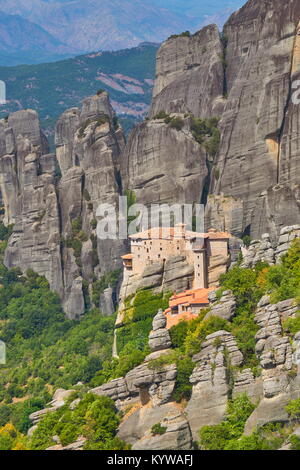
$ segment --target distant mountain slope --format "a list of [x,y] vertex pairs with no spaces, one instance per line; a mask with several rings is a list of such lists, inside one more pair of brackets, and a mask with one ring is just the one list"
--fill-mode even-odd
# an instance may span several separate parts
[[53,63],[12,67],[0,67],[0,79],[5,81],[7,85],[7,104],[0,106],[0,117],[4,117],[10,112],[25,108],[31,108],[37,110],[40,114],[42,125],[50,136],[53,131],[54,124],[60,114],[70,107],[79,106],[83,98],[94,93],[99,89],[104,89],[109,92],[115,110],[122,119],[122,123],[127,131],[135,123],[145,117],[150,103],[155,72],[155,58],[157,49],[156,45],[146,44],[135,48],[114,52],[95,53]]
[[0,65],[14,65],[23,61],[24,57],[33,62],[39,62],[41,58],[50,60],[59,56],[64,57],[75,54],[75,50],[70,47],[63,44],[40,26],[17,15],[10,15],[0,11]]
[[[78,54],[85,53],[94,50],[116,50],[128,47],[133,47],[144,41],[151,41],[160,42],[166,39],[169,35],[189,29],[195,31],[199,26],[212,20],[221,24],[229,14],[244,3],[244,0],[148,0],[87,0],[83,2],[79,0],[0,0],[0,9],[6,13],[19,15],[23,18],[38,25],[58,40],[62,44],[66,45]],[[24,63],[35,61],[35,54],[30,51],[19,60]],[[44,46],[45,55],[42,61],[48,60],[53,52],[53,48],[51,44]],[[15,44],[19,43],[19,32],[10,27],[10,33],[15,35]],[[37,43],[43,43],[43,41],[37,38]]]

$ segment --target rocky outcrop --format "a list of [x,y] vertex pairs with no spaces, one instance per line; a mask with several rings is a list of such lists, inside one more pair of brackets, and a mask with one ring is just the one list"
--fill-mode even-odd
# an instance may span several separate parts
[[149,362],[160,357],[160,356],[168,353],[172,345],[169,332],[166,328],[166,317],[160,310],[153,320],[153,328],[149,336],[149,346],[152,353],[146,357],[144,363],[130,371],[125,377],[113,380],[91,391],[96,394],[108,396],[117,402],[119,408],[127,408],[129,404],[138,403],[145,405],[149,403],[154,407],[162,405],[170,401],[175,385],[177,373],[177,369],[175,364],[167,365],[158,370],[149,367]]
[[[181,406],[173,402],[172,395],[176,384],[177,368],[175,364],[163,365],[156,369],[151,366],[151,362],[170,352],[171,343],[169,333],[166,329],[166,318],[160,310],[153,320],[153,329],[149,336],[149,345],[152,352],[145,359],[144,363],[130,371],[124,378],[119,378],[90,391],[99,396],[103,395],[111,397],[116,403],[117,407],[126,413],[119,428],[118,437],[133,445],[133,450],[146,449],[158,450],[163,449],[175,449],[188,450],[192,448],[192,438],[189,423]],[[159,423],[165,428],[165,433],[159,436],[153,435],[152,426]]]
[[[212,196],[207,214],[209,226],[214,219],[214,226],[225,229],[235,234],[250,230],[252,238],[259,238],[262,233],[270,233],[272,239],[277,236],[281,227],[300,221],[299,190],[299,130],[297,126],[299,107],[293,104],[292,95],[293,91],[292,83],[299,78],[300,71],[298,26],[300,15],[300,6],[297,0],[265,2],[251,0],[242,8],[231,16],[224,28],[224,36],[226,40],[226,79],[228,98],[220,124],[222,135],[220,149],[216,165],[218,171],[213,174],[210,190]],[[231,209],[226,201],[222,210],[219,198],[223,194],[236,200]],[[216,213],[221,214],[217,225]],[[242,219],[237,217],[242,212]]]
[[255,316],[256,321],[261,328],[256,335],[256,352],[260,360],[260,363],[263,370],[263,383],[264,397],[271,398],[283,392],[289,386],[288,382],[287,372],[292,369],[293,362],[292,357],[292,349],[289,338],[283,335],[282,321],[295,315],[298,309],[293,299],[281,302],[277,304],[270,304],[270,300],[268,296],[264,296],[258,304],[258,309]]
[[155,263],[146,267],[141,275],[135,275],[125,271],[120,291],[120,300],[117,320],[116,325],[120,327],[123,323],[125,311],[125,300],[141,289],[152,289],[155,293],[166,292],[181,292],[187,289],[190,289],[193,283],[194,273],[194,267],[189,264],[185,256],[180,255],[176,256],[173,256],[162,262]]
[[190,37],[182,35],[169,38],[160,48],[157,55],[157,63],[156,76],[151,113],[151,117],[163,110],[169,113],[175,109],[179,112],[190,112],[197,116],[209,117],[219,115],[222,108],[223,82],[224,76],[222,60],[223,48],[218,29],[216,25],[209,25]]
[[189,423],[195,440],[199,439],[198,432],[203,426],[217,424],[221,422],[225,415],[228,397],[230,392],[230,378],[228,375],[228,365],[237,366],[241,365],[243,361],[243,357],[237,346],[235,339],[231,334],[225,331],[220,331],[208,336],[202,346],[201,352],[193,357],[196,366],[190,379],[193,389],[191,398],[186,409]]
[[280,263],[281,259],[288,251],[292,243],[295,239],[300,237],[300,225],[293,225],[295,226],[282,227],[278,241],[271,243],[270,236],[268,233],[262,235],[262,240],[253,240],[250,244],[249,248],[242,248],[243,256],[243,260],[241,264],[241,268],[252,268],[259,262],[265,262],[271,265]]
[[182,413],[178,410],[174,409],[174,412],[164,417],[160,423],[163,428],[165,428],[165,433],[161,435],[153,435],[150,429],[139,441],[135,442],[131,449],[136,450],[192,450],[192,436],[188,422]]
[[30,268],[47,278],[52,288],[63,297],[62,263],[60,249],[60,221],[58,197],[56,187],[56,159],[54,154],[48,154],[48,145],[45,137],[40,130],[37,112],[29,111],[20,111],[9,116],[7,122],[2,120],[0,126],[1,153],[0,158],[0,188],[5,209],[5,223],[14,225],[13,234],[9,241],[5,256],[5,264],[9,267],[19,267],[24,271]]
[[[65,312],[71,318],[75,318],[84,313],[88,301],[87,297],[92,283],[108,272],[121,267],[120,255],[126,251],[123,241],[98,239],[96,233],[96,214],[99,204],[118,204],[118,198],[121,193],[120,170],[120,158],[125,142],[122,129],[118,126],[114,112],[110,104],[107,93],[85,99],[81,110],[74,108],[65,112],[59,120],[56,129],[56,154],[48,154],[48,143],[40,129],[38,117],[34,111],[20,111],[9,116],[8,121],[2,120],[0,124],[0,190],[5,210],[5,223],[14,225],[13,234],[9,241],[5,256],[5,263],[8,268],[18,266],[24,271],[30,268],[47,278],[52,289],[58,292],[63,302]],[[106,313],[111,314],[114,310],[111,297],[110,301],[106,298],[105,305]],[[96,306],[104,305],[103,298],[99,300]]]
[[277,262],[280,262],[280,260],[288,251],[292,243],[296,238],[300,238],[300,225],[292,225],[294,226],[283,227],[281,230],[280,235],[276,249],[275,257]]
[[79,451],[83,450],[84,446],[85,442],[86,444],[86,439],[83,437],[79,437],[76,442],[70,444],[66,446],[64,446],[59,443],[58,443],[55,445],[47,448],[46,451]]
[[149,205],[156,204],[194,203],[200,201],[206,182],[208,171],[206,159],[206,152],[197,142],[194,138],[191,131],[191,118],[181,114],[172,114],[171,118],[176,117],[181,120],[179,128],[172,127],[171,123],[166,123],[164,119],[149,120],[137,126],[130,135],[122,159],[121,167],[123,187],[132,190],[135,194],[138,203]]
[[[269,296],[264,296],[259,303],[255,318],[260,328],[256,335],[256,353],[259,359],[262,370],[262,374],[260,378],[256,380],[256,387],[261,381],[262,385],[262,398],[257,407],[246,423],[245,430],[245,434],[249,434],[258,426],[262,426],[268,423],[280,422],[287,423],[289,418],[285,408],[289,401],[298,397],[300,392],[299,385],[300,386],[298,373],[294,374],[293,369],[298,362],[295,362],[297,355],[293,355],[293,350],[289,338],[283,334],[282,322],[288,318],[294,317],[298,309],[293,298],[276,304],[271,304]],[[255,387],[252,380],[244,389],[248,392],[248,387]]]
[[169,332],[166,327],[167,323],[167,319],[162,310],[160,310],[153,320],[153,329],[150,333],[149,338],[149,346],[151,351],[154,352],[168,349],[172,345]]
[[[119,177],[120,167],[120,156],[124,146],[124,136],[121,128],[117,125],[115,115],[108,98],[107,93],[103,93],[99,96],[94,96],[85,100],[81,111],[74,109],[69,110],[64,113],[57,124],[56,135],[57,157],[61,168],[62,176],[58,187],[61,215],[61,225],[62,237],[67,242],[63,244],[62,254],[64,263],[65,307],[67,313],[73,314],[75,305],[80,305],[77,292],[78,283],[75,279],[81,276],[85,282],[92,283],[94,277],[99,278],[110,271],[120,268],[120,255],[125,251],[124,242],[117,240],[103,240],[97,239],[95,223],[97,210],[100,204],[111,204],[118,208],[118,198],[121,192]],[[75,252],[74,247],[74,240],[81,237],[81,253]],[[115,309],[106,301],[106,313]]]
[[[33,424],[34,425],[36,425],[46,414],[57,411],[60,408],[65,405],[65,404],[67,400],[74,391],[75,390],[71,390],[57,389],[54,395],[53,396],[52,401],[49,403],[47,408],[37,411],[31,414],[29,417]],[[31,433],[35,430],[31,429]]]
[[[210,312],[206,315],[206,319],[212,316],[216,316],[224,319],[228,321],[232,320],[235,314],[236,306],[236,301],[232,291],[224,291],[219,301],[220,302],[213,303]],[[210,300],[214,297],[210,296]]]

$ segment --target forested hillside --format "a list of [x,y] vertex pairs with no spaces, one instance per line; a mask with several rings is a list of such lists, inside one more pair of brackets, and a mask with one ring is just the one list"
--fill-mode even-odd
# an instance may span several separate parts
[[93,53],[57,62],[34,65],[23,65],[12,67],[0,66],[0,80],[5,81],[7,88],[7,105],[0,105],[0,118],[20,109],[32,108],[39,112],[42,126],[46,131],[47,135],[53,135],[55,124],[58,118],[66,109],[76,106],[80,107],[83,99],[88,96],[94,94],[100,89],[109,91],[113,106],[120,118],[123,126],[127,131],[146,116],[151,99],[155,69],[155,58],[158,45],[145,44],[135,48],[114,52]]

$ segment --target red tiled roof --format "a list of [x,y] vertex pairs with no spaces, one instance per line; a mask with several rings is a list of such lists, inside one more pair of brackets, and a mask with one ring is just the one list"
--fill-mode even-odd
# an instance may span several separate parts
[[121,257],[123,260],[132,260],[133,258],[133,254],[127,254]]
[[188,305],[205,304],[209,304],[208,295],[214,288],[205,289],[201,288],[203,289],[188,290],[178,294],[176,294],[170,298],[169,304],[170,308],[172,308],[181,305]]
[[129,238],[133,240],[142,239],[146,240],[149,239],[165,239],[169,240],[176,238],[181,238],[181,234],[182,234],[184,238],[192,240],[199,238],[200,239],[228,239],[232,237],[230,233],[224,232],[211,231],[207,233],[202,233],[185,230],[185,229],[181,232],[181,227],[157,227],[155,228],[149,229],[129,236]]

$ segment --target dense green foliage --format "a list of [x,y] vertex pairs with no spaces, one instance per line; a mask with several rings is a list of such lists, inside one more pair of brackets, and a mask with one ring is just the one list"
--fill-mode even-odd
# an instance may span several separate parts
[[0,300],[0,337],[7,345],[7,364],[0,367],[0,427],[11,421],[17,430],[24,433],[30,427],[29,414],[43,408],[50,399],[55,388],[70,388],[79,381],[88,383],[110,362],[113,339],[114,317],[102,317],[97,309],[88,313],[80,323],[66,319],[57,294],[51,292],[47,280],[29,270],[25,277],[17,269],[9,270],[0,264],[1,295]]
[[274,303],[291,298],[296,298],[300,304],[300,239],[295,239],[287,254],[282,258],[282,263],[275,266],[270,267],[266,275],[266,288],[272,292],[271,298]]
[[289,415],[291,419],[295,420],[300,419],[300,398],[299,398],[288,402],[290,403],[286,406],[286,410]]
[[225,450],[233,445],[232,441],[235,441],[241,437],[243,433],[245,423],[255,408],[255,407],[246,395],[241,395],[230,401],[228,403],[225,419],[220,424],[212,426],[205,426],[200,431],[200,442],[203,449],[208,450]]
[[134,346],[135,349],[141,351],[148,352],[148,337],[152,327],[152,322],[159,309],[166,309],[168,306],[168,302],[171,294],[159,294],[155,295],[151,290],[141,290],[133,297],[126,299],[125,322],[125,326],[117,330],[118,348],[118,352],[122,353],[123,349],[129,345]]
[[[154,317],[159,309],[166,309],[171,294],[155,294],[150,290],[141,290],[126,300],[125,305],[123,326],[117,330],[118,359],[112,359],[113,334],[115,317],[103,317],[97,309],[88,312],[80,323],[66,319],[58,296],[50,290],[47,280],[30,270],[24,275],[17,269],[8,270],[0,263],[0,337],[7,345],[7,365],[0,367],[0,449],[26,448],[43,449],[53,444],[52,435],[58,435],[63,445],[73,442],[80,436],[86,437],[86,449],[124,449],[125,445],[115,437],[120,417],[109,399],[96,397],[85,392],[90,388],[101,385],[110,380],[124,375],[142,362],[149,352],[148,339]],[[244,357],[242,368],[250,367],[255,374],[259,373],[258,362],[255,353],[255,336],[258,329],[254,316],[258,302],[264,294],[269,293],[273,302],[294,298],[299,302],[300,240],[295,240],[281,264],[273,267],[261,262],[252,269],[242,269],[238,264],[221,277],[221,287],[216,294],[220,298],[224,290],[232,290],[237,302],[236,314],[230,322],[215,316],[206,317],[209,310],[203,310],[195,320],[181,322],[169,330],[174,348],[171,352],[149,363],[149,367],[158,370],[167,364],[177,364],[177,376],[173,399],[181,403],[190,398],[192,389],[189,379],[195,366],[191,358],[201,350],[201,346],[207,336],[221,330],[230,331],[235,337]],[[244,424],[255,408],[245,394],[229,400],[225,419],[217,426],[206,426],[200,430],[200,444],[204,449],[225,450],[265,450],[278,449],[289,436],[292,448],[300,449],[299,438],[291,434],[293,430],[278,424],[265,426],[256,430],[249,436],[243,436]],[[73,410],[69,410],[69,402],[55,413],[47,414],[30,440],[24,437],[31,424],[28,416],[33,412],[44,408],[57,388],[74,388],[78,390],[70,399],[81,398],[80,404]],[[119,275],[117,271],[108,274],[93,284],[93,299],[96,303],[105,288],[116,283]],[[286,408],[292,424],[300,420],[300,399],[290,402]],[[300,330],[300,316],[284,321],[284,329],[291,337]],[[228,373],[230,399],[234,376],[240,369],[231,366],[227,350],[224,354]],[[83,237],[81,219],[74,219],[72,223],[73,238],[79,240]],[[6,229],[0,224],[2,243],[6,243],[12,228]],[[152,430],[155,435],[165,431],[159,422]],[[76,386],[79,381],[84,384],[83,388]]]
[[[4,117],[11,112],[19,110],[20,104],[25,109],[36,109],[40,114],[42,126],[47,130],[47,134],[53,132],[55,124],[58,118],[66,109],[81,105],[82,100],[88,96],[93,95],[99,90],[99,85],[109,93],[112,100],[138,110],[143,106],[150,104],[152,92],[152,84],[144,81],[148,79],[152,80],[155,76],[155,58],[157,50],[157,46],[149,44],[134,48],[113,52],[102,52],[101,54],[87,55],[51,63],[35,65],[22,65],[14,67],[0,67],[0,75],[7,85],[7,94],[9,100],[6,106],[1,109],[0,118]],[[125,84],[116,79],[115,74],[123,74],[126,85],[126,77],[130,77],[141,82],[141,86],[144,94],[136,93],[130,89],[122,91],[118,86]],[[119,119],[126,132],[142,118],[131,114],[125,115]],[[99,73],[114,76],[110,78],[117,82],[116,89],[103,82],[99,82]],[[129,81],[127,85],[132,86]]]
[[114,402],[109,397],[97,397],[91,393],[85,394],[74,410],[70,410],[68,404],[78,396],[76,392],[68,401],[65,405],[55,412],[47,414],[40,422],[37,429],[28,441],[28,447],[32,450],[42,450],[55,444],[51,437],[57,434],[63,447],[75,441],[81,436],[87,439],[85,446],[85,450],[119,450],[128,449],[127,445],[116,437],[117,428],[120,422],[120,418],[117,413]]
[[219,118],[214,117],[209,119],[203,119],[192,117],[191,131],[196,141],[201,145],[203,145],[206,150],[211,156],[215,156],[219,150],[220,138],[220,131],[218,128]]

